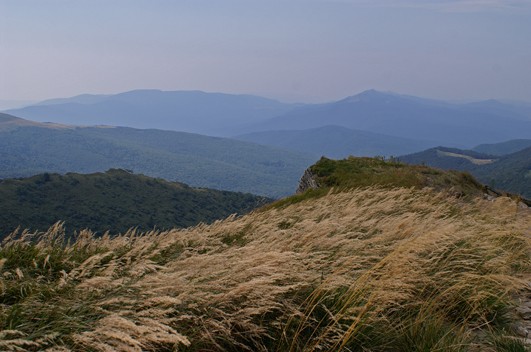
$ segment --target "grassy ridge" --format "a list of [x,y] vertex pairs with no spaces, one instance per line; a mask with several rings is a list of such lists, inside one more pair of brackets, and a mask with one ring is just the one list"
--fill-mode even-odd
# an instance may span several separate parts
[[332,160],[323,157],[309,169],[316,175],[318,184],[324,187],[333,187],[350,188],[372,186],[376,185],[384,187],[413,187],[417,188],[430,187],[436,190],[446,190],[450,189],[455,193],[461,195],[479,195],[483,187],[469,174],[462,172],[437,170],[433,168],[424,166],[410,166],[391,159],[387,161],[379,158],[361,158],[351,157],[341,160]]
[[1,286],[0,347],[33,350],[59,347],[63,350],[134,351],[385,351],[525,351],[524,341],[513,337],[512,327],[514,298],[526,285],[525,276],[530,274],[530,210],[519,208],[513,200],[502,196],[492,201],[472,197],[457,197],[451,192],[375,185],[326,194],[283,207],[276,207],[247,215],[193,228],[95,239],[86,231],[75,242],[65,243],[61,227],[52,228],[36,243],[23,238],[7,238],[0,247]]
[[89,228],[100,234],[109,231],[113,234],[122,233],[134,227],[141,231],[146,231],[154,228],[163,229],[192,226],[202,222],[208,223],[228,216],[234,213],[242,214],[268,202],[267,198],[242,193],[192,188],[187,185],[133,174],[123,170],[113,169],[103,173],[87,174],[89,175],[70,173],[65,175],[51,174],[43,174],[25,179],[10,179],[0,180],[0,239],[7,235],[18,227],[44,231],[58,221],[64,221],[67,233]]
[[309,189],[303,193],[284,198],[264,208],[267,209],[281,207],[308,199],[320,197],[332,192],[375,186],[389,189],[399,187],[422,189],[426,187],[439,191],[444,191],[458,197],[470,197],[482,195],[485,191],[484,187],[469,174],[465,172],[453,171],[446,171],[425,166],[404,164],[392,158],[388,160],[384,158],[352,157],[340,160],[334,160],[323,157],[308,169],[319,188]]

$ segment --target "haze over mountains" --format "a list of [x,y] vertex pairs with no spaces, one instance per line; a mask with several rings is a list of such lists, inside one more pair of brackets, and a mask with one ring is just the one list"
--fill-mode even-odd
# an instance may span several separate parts
[[313,128],[325,125],[336,125],[349,128],[390,135],[403,138],[428,140],[440,145],[471,147],[478,144],[498,142],[518,138],[529,138],[531,131],[531,109],[524,105],[512,105],[496,102],[497,109],[491,109],[492,101],[481,102],[470,104],[454,104],[434,100],[369,90],[357,95],[332,103],[302,107],[270,120],[258,126],[261,130]]
[[183,91],[138,90],[112,95],[83,95],[71,98],[49,100],[20,109],[8,110],[11,115],[43,122],[47,121],[76,125],[93,125],[100,124],[141,128],[154,128],[220,136],[233,136],[256,132],[287,130],[307,130],[331,125],[403,138],[431,142],[432,146],[441,145],[470,148],[478,144],[499,142],[520,138],[529,138],[531,133],[531,106],[523,103],[506,103],[494,100],[460,104],[370,90],[337,101],[324,104],[286,104],[257,96]]
[[91,95],[87,94],[73,97],[47,100],[32,106],[6,111],[10,114],[20,117],[42,122],[52,122],[76,125],[106,125],[132,127],[145,129],[150,128],[188,132],[217,136],[228,136],[232,134],[248,131],[248,125],[282,114],[294,108],[295,104],[284,104],[273,100],[251,95],[236,95],[195,91],[136,90],[113,95]]

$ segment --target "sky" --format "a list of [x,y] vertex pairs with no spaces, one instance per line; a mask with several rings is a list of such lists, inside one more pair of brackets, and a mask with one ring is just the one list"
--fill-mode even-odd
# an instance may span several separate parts
[[255,94],[290,102],[322,102],[335,100],[371,89],[449,100],[477,100],[493,98],[531,101],[531,0],[195,0],[0,0],[0,100],[40,100],[86,93],[109,94],[136,89],[197,90],[212,92]]

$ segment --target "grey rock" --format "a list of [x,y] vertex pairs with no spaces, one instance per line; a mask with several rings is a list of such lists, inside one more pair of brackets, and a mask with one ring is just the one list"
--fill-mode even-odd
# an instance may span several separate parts
[[491,195],[487,193],[484,193],[483,198],[489,201],[493,201],[496,197],[496,196]]
[[311,171],[310,169],[306,169],[304,173],[299,182],[298,188],[297,188],[296,192],[297,194],[304,193],[306,190],[311,189],[315,189],[319,187],[318,183],[315,176]]

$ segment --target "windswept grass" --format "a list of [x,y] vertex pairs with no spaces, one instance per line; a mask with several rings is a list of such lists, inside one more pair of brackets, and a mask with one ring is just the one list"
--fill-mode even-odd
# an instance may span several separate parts
[[455,194],[460,196],[469,195],[479,195],[484,187],[468,173],[456,171],[447,171],[419,165],[408,165],[393,159],[386,160],[382,158],[350,157],[342,160],[333,160],[322,157],[317,163],[310,167],[311,172],[316,175],[318,184],[324,187],[340,187],[344,189],[370,186],[419,188],[430,187],[436,190],[450,190]]
[[530,239],[531,215],[529,209],[519,209],[514,201],[501,197],[492,202],[477,198],[465,199],[427,189],[387,187],[366,187],[342,192],[328,192],[317,199],[303,199],[298,202],[183,230],[142,233],[129,232],[117,237],[92,238],[90,232],[82,232],[75,241],[65,242],[60,224],[35,239],[26,233],[6,239],[0,246],[0,350],[57,351],[467,351],[518,351],[524,344],[511,335],[513,297],[525,286],[530,266]]
[[341,192],[358,188],[377,187],[390,189],[400,187],[421,189],[427,187],[437,191],[444,191],[453,196],[469,198],[482,195],[487,190],[467,172],[454,171],[447,171],[419,165],[408,165],[391,158],[387,160],[383,158],[351,157],[340,160],[334,160],[323,157],[308,169],[319,187],[314,189],[309,189],[302,193],[293,195],[282,199],[262,208],[264,210],[288,206],[308,199],[319,198],[331,192]]

